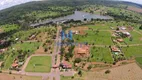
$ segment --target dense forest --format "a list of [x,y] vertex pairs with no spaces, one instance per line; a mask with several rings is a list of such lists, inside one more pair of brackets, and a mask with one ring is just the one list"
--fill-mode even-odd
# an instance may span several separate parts
[[[76,9],[80,10],[81,9],[83,5],[101,5],[109,7],[118,7],[125,8],[127,7],[122,5],[132,5],[141,7],[142,6],[132,3],[124,2],[120,1],[108,0],[110,1],[106,0],[49,0],[47,1],[36,1],[23,4],[16,6],[3,10],[0,11],[0,24],[8,24],[12,23],[16,24],[31,23],[42,21],[47,19],[54,18],[62,16],[65,16],[73,13]],[[112,10],[108,14],[115,17],[115,18],[120,17],[119,15],[115,15]],[[126,17],[130,19],[132,18]]]

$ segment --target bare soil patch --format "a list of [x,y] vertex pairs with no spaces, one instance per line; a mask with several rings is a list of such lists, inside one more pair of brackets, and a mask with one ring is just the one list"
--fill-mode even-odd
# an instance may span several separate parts
[[84,26],[79,26],[77,27],[71,27],[71,29],[69,30],[75,31],[79,31],[80,36],[81,35],[85,35],[85,31],[88,30],[88,27]]
[[27,76],[17,75],[9,74],[5,74],[1,73],[0,76],[0,80],[42,80],[42,78],[41,77],[37,77]]
[[142,41],[142,38],[139,39]]
[[93,79],[98,80],[142,80],[142,75],[141,77],[142,73],[142,69],[135,63],[130,63],[132,64],[129,64],[122,66],[117,67],[109,69],[110,70],[110,73],[106,74],[105,73],[106,70],[109,70],[107,69],[103,70],[102,70],[98,72],[97,71],[95,72],[89,72],[87,73],[87,77],[88,79],[86,80],[95,80]]

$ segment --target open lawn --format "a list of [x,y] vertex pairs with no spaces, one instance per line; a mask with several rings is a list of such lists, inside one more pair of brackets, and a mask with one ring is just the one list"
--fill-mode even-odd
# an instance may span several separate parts
[[100,24],[92,25],[88,25],[88,28],[96,29],[103,30],[110,30],[110,27],[104,23],[105,24]]
[[27,76],[18,75],[8,74],[2,74],[4,73],[0,74],[0,80],[42,80],[42,77]]
[[31,58],[25,70],[27,72],[50,72],[51,68],[51,57],[47,56],[35,56]]
[[40,42],[23,42],[25,43],[21,43],[15,44],[13,48],[15,48],[17,50],[29,51],[33,53],[37,48],[38,47],[40,46]]
[[142,35],[138,33],[133,31],[134,32],[130,32],[132,36],[132,40],[131,42],[129,38],[126,38],[124,39],[127,44],[128,42],[128,46],[130,44],[142,44],[142,40],[140,39],[142,39]]
[[75,40],[75,42],[80,42],[81,43],[88,42],[89,44],[93,44],[93,43],[97,45],[109,45],[113,44],[111,40],[111,33],[106,31],[100,31],[97,33],[94,31],[88,30],[85,32],[89,34],[87,36],[83,35],[84,36],[79,35],[75,35],[73,36]]
[[137,57],[135,58],[140,67],[142,68],[142,57]]
[[122,48],[122,50],[127,58],[129,58],[133,56],[137,56],[135,57],[140,56],[142,56],[142,46],[129,46],[131,47],[126,47]]
[[112,57],[111,56],[111,52],[110,54],[109,48],[107,48],[95,47],[96,48],[91,48],[91,55],[92,53],[91,61],[96,62],[94,61],[103,62],[112,63],[113,61]]

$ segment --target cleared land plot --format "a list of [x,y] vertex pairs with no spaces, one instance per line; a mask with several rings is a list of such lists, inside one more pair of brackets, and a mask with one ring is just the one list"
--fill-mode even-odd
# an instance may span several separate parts
[[87,75],[87,79],[85,80],[142,80],[142,76],[140,75],[142,75],[142,71],[140,67],[135,63],[130,63],[132,64],[129,64],[122,66],[110,69],[109,68],[110,72],[109,74],[105,74],[105,71],[107,70],[103,70],[98,72],[89,72]]
[[140,67],[142,68],[142,57],[137,57],[135,58]]
[[139,34],[139,33],[132,31],[134,32],[130,32],[132,36],[132,40],[131,42],[129,38],[126,38],[124,39],[126,43],[131,44],[142,44],[142,39],[141,41],[142,35]]
[[142,46],[133,46],[129,47],[123,47],[122,50],[127,58],[129,58],[133,56],[142,56]]
[[25,70],[27,72],[50,72],[51,68],[51,57],[49,56],[35,56],[31,58]]
[[87,42],[90,44],[95,43],[93,44],[102,45],[109,45],[113,44],[111,40],[111,36],[110,32],[104,31],[100,31],[97,33],[90,30],[88,30],[85,32],[89,34],[87,36],[83,35],[84,36],[79,35],[75,35],[73,36],[76,42],[84,43]]
[[110,72],[109,74],[105,74],[105,71],[108,70],[108,69],[107,69],[99,71],[98,73],[97,71],[91,72],[83,72],[83,73],[82,77],[78,76],[74,76],[74,77],[73,79],[70,77],[65,77],[61,76],[61,80],[138,80],[142,80],[142,76],[140,75],[142,75],[142,71],[140,67],[135,63],[130,63],[132,64],[126,64],[128,65],[121,66],[114,68],[109,69],[111,71]]
[[28,76],[17,75],[9,74],[2,74],[4,73],[0,74],[0,80],[42,80],[42,77],[38,77]]
[[91,53],[93,57],[91,57],[91,61],[95,62],[93,61],[97,62],[96,61],[100,62],[104,62],[111,63],[113,62],[113,60],[111,56],[111,51],[110,53],[109,48],[107,48],[95,47],[96,48],[91,48]]

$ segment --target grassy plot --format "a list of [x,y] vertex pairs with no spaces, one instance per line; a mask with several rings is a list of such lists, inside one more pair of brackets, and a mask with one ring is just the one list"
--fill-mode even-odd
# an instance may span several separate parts
[[[4,65],[4,69],[6,69],[10,68],[11,65],[14,59],[20,54],[22,53],[18,53],[17,50],[22,50],[24,53],[25,51],[30,53],[31,54],[35,51],[40,44],[41,43],[31,42],[33,43],[26,42],[24,43],[18,43],[12,46],[11,49],[9,49],[7,53],[10,53],[6,60]],[[28,53],[27,55],[29,55]]]
[[1,29],[5,32],[6,32],[18,29],[19,27],[20,26],[14,24],[12,25],[2,25]]
[[28,42],[24,42],[26,43],[21,43],[15,44],[13,48],[17,49],[15,50],[20,50],[27,51],[33,53],[37,48],[40,44],[40,42],[30,42],[32,43]]
[[111,56],[111,52],[110,54],[109,48],[107,48],[95,47],[96,48],[91,48],[91,52],[92,56],[91,57],[91,61],[94,61],[92,62],[96,61],[103,62],[112,63],[113,61],[112,57]]
[[135,58],[140,67],[142,68],[142,57],[137,57]]
[[107,26],[104,22],[104,25],[100,24],[94,25],[88,25],[88,28],[96,29],[103,30],[110,30],[109,26]]
[[132,36],[132,40],[131,42],[129,38],[126,38],[124,39],[126,43],[131,44],[141,44],[142,42],[141,37],[142,39],[142,35],[139,34],[139,33],[132,31],[134,32],[130,32]]
[[132,46],[130,47],[126,47],[122,48],[122,50],[127,58],[133,57],[134,55],[134,57],[137,56],[142,56],[142,46]]
[[51,68],[51,57],[47,56],[34,56],[36,57],[32,57],[29,62],[25,70],[27,72],[50,72]]
[[74,35],[74,38],[76,42],[82,42],[80,43],[88,42],[90,44],[95,43],[93,44],[102,45],[109,45],[113,44],[111,40],[111,34],[109,32],[105,31],[101,31],[97,33],[90,30],[87,30],[89,31],[85,31],[89,34],[86,36]]

